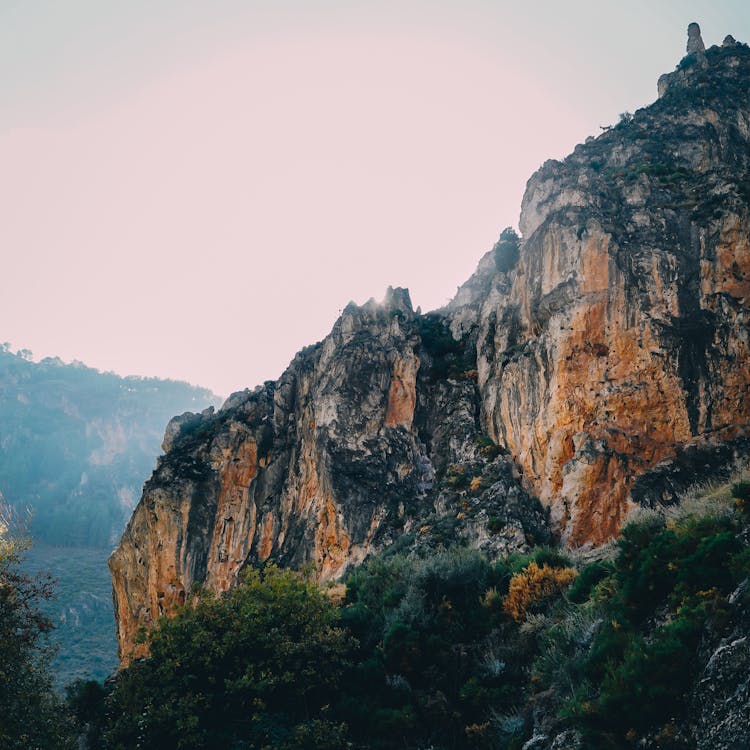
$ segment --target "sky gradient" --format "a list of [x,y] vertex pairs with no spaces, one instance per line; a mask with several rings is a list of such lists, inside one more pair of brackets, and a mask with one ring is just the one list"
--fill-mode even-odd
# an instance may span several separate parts
[[743,42],[750,40],[750,14],[744,2],[568,2],[355,2],[234,2],[6,0],[0,3],[0,340],[34,351],[35,358],[57,355],[118,373],[171,377],[210,387],[221,395],[277,377],[297,350],[324,337],[346,303],[382,297],[388,284],[410,287],[413,302],[426,310],[445,304],[505,226],[516,226],[525,181],[547,158],[561,158],[603,125],[654,100],[658,75],[672,70],[684,53],[687,23],[699,21],[707,47],[730,33]]

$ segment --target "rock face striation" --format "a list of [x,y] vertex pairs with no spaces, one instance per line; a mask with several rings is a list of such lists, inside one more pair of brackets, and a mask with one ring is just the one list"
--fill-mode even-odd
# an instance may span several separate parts
[[473,346],[453,339],[443,315],[415,315],[406,290],[391,289],[383,303],[349,304],[325,340],[300,352],[279,380],[231,396],[218,413],[186,414],[172,420],[167,428],[161,457],[111,562],[121,657],[142,653],[133,642],[137,629],[177,606],[196,582],[221,592],[232,586],[244,566],[270,560],[285,566],[313,565],[321,581],[335,578],[372,552],[393,544],[417,546],[447,545],[461,539],[494,555],[550,541],[547,512],[522,488],[516,464],[481,433]]
[[426,315],[414,313],[406,290],[390,290],[382,304],[348,305],[327,339],[300,352],[279,380],[231,396],[218,413],[187,414],[170,421],[158,465],[111,560],[121,657],[136,656],[135,631],[181,602],[196,583],[221,591],[233,585],[244,566],[269,561],[291,566],[313,565],[321,581],[337,578],[372,552],[391,546],[434,546],[461,541],[496,555],[550,540],[553,533],[570,545],[598,544],[616,535],[631,507],[671,502],[677,492],[710,470],[723,471],[749,451],[750,408],[750,49],[736,43],[690,53],[673,73],[659,79],[660,100],[579,147],[565,161],[547,161],[528,183],[519,224],[522,238],[507,230],[446,308]]
[[[661,99],[576,150],[564,162],[548,161],[528,182],[519,223],[523,236],[518,263],[510,272],[498,272],[487,259],[447,309],[456,337],[476,326],[482,425],[495,442],[509,450],[536,494],[552,509],[552,521],[569,544],[600,543],[617,533],[634,498],[649,504],[670,499],[670,482],[654,484],[654,468],[690,449],[701,471],[717,447],[746,435],[750,414],[750,354],[748,332],[750,297],[750,50],[743,44],[688,55],[675,73],[663,78]],[[638,484],[648,470],[648,487]]]

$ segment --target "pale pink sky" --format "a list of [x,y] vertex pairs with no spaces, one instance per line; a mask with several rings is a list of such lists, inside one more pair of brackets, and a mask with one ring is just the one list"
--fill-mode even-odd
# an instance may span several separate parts
[[707,44],[720,43],[726,32],[746,41],[750,35],[749,15],[741,2],[602,3],[403,2],[144,2],[118,3],[49,1],[0,5],[0,340],[33,350],[36,358],[55,355],[126,374],[154,375],[190,380],[224,394],[278,376],[298,349],[323,337],[348,301],[381,298],[388,284],[410,287],[414,304],[428,309],[444,305],[506,225],[516,225],[525,180],[547,158],[561,156],[622,113],[655,99],[657,75],[672,69],[683,53],[687,22],[699,20]]

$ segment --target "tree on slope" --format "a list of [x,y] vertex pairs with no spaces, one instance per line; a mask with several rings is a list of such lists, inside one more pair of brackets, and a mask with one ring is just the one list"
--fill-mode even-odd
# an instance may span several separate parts
[[327,717],[353,644],[346,631],[336,625],[337,611],[316,584],[295,573],[270,566],[263,571],[248,570],[241,584],[222,597],[198,591],[171,619],[163,618],[150,634],[150,656],[130,665],[118,675],[114,689],[108,700],[111,723],[106,741],[114,749],[226,748],[296,750],[336,750],[345,748],[346,728]]
[[9,750],[45,750],[72,747],[72,737],[64,705],[54,692],[48,666],[50,651],[46,643],[46,636],[53,626],[39,610],[39,602],[52,596],[52,580],[47,576],[30,577],[21,570],[21,561],[29,543],[24,537],[25,527],[16,514],[0,501],[0,746]]

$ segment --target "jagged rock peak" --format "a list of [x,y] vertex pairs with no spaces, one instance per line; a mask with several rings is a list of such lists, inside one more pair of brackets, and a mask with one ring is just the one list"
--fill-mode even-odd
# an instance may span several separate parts
[[721,47],[715,45],[706,50],[700,32],[700,28],[697,23],[691,23],[688,30],[687,54],[682,59],[674,72],[663,74],[658,80],[657,86],[659,98],[663,97],[668,91],[689,86],[693,87],[701,83],[701,76],[711,69],[721,68],[724,64],[725,72],[731,73],[738,65],[738,59],[722,56],[747,46],[738,42],[730,35],[726,36]]
[[687,54],[690,54],[698,52],[705,52],[705,46],[702,38],[699,23],[693,22],[689,24],[687,32],[688,34],[686,49]]
[[[360,308],[371,312],[381,311],[390,312],[397,310],[407,315],[413,315],[413,310],[409,290],[405,288],[388,286],[384,298],[380,301],[371,298]],[[355,303],[350,302],[345,311],[359,308]]]
[[413,312],[412,304],[408,288],[396,287],[396,288],[389,286],[387,290],[382,304],[389,309],[397,309],[407,313]]
[[334,340],[338,341],[343,336],[345,340],[349,340],[353,335],[366,330],[371,333],[388,336],[397,332],[401,321],[412,324],[418,316],[413,310],[408,289],[388,287],[385,296],[381,301],[371,298],[363,304],[359,305],[352,301],[348,303],[335,323],[327,345],[329,349]]

